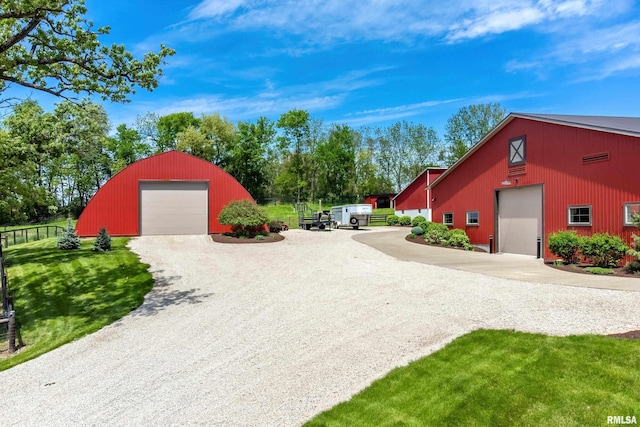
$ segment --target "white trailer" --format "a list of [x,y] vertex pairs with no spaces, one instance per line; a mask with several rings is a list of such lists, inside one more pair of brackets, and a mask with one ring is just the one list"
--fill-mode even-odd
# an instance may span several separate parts
[[369,204],[355,204],[351,205],[332,206],[332,218],[337,227],[346,226],[350,226],[354,229],[357,229],[361,226],[367,226],[369,223],[370,217],[372,213],[372,206]]

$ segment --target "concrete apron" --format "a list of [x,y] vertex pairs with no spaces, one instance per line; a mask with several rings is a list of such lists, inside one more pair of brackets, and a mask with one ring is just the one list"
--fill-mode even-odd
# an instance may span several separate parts
[[531,282],[571,286],[630,291],[640,291],[640,278],[613,277],[566,272],[544,265],[543,260],[531,256],[512,254],[493,254],[458,250],[418,244],[408,242],[404,239],[410,232],[409,228],[387,227],[377,227],[362,230],[353,236],[354,240],[363,243],[400,260],[411,261],[471,272],[480,273],[491,276]]

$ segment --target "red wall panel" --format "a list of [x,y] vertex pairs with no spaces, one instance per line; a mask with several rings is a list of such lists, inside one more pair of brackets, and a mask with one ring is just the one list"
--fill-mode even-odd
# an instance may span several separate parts
[[442,174],[447,169],[439,168],[429,168],[424,171],[400,193],[395,197],[395,210],[403,210],[426,209],[430,204],[427,199],[427,192],[426,187]]
[[[634,176],[640,154],[640,139],[636,137],[519,118],[514,118],[432,189],[434,220],[441,222],[443,212],[454,212],[454,227],[466,230],[472,242],[487,244],[491,233],[495,235],[495,218],[494,205],[495,191],[506,187],[500,184],[508,178],[512,183],[509,187],[543,184],[543,235],[544,256],[548,258],[552,256],[546,247],[546,236],[559,230],[574,229],[585,235],[602,232],[619,235],[629,243],[634,228],[623,226],[623,204],[633,202],[640,202],[640,189]],[[526,155],[525,174],[508,176],[508,139],[526,135]],[[567,210],[569,205],[592,205],[592,226],[568,227],[567,222]],[[480,210],[480,226],[470,227],[465,226],[465,213],[470,210]],[[609,152],[609,160],[584,164],[582,156]]]
[[202,159],[177,151],[170,151],[141,160],[129,166],[114,176],[94,195],[81,215],[76,226],[76,231],[79,236],[95,236],[103,225],[112,236],[139,236],[139,180],[184,181],[193,180],[209,182],[209,234],[230,231],[230,227],[219,224],[217,216],[222,207],[232,200],[253,199],[240,183],[222,169]]

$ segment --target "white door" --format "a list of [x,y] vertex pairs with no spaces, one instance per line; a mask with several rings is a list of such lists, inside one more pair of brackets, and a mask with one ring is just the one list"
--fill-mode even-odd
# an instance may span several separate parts
[[141,181],[139,185],[140,191],[140,235],[177,235],[208,234],[208,183],[197,181]]
[[543,216],[542,199],[542,186],[532,186],[499,190],[498,195],[498,252],[532,255],[537,255],[537,238],[542,236],[542,220]]

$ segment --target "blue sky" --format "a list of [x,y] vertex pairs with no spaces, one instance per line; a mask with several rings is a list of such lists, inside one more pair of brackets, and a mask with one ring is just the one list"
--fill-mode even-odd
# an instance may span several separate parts
[[[164,67],[165,74],[158,89],[151,93],[139,91],[129,104],[104,104],[114,125],[134,122],[136,116],[152,111],[161,115],[188,110],[197,115],[218,112],[234,121],[253,121],[262,115],[275,120],[283,113],[295,108],[308,110],[312,116],[328,123],[386,126],[402,119],[434,127],[442,138],[447,118],[466,105],[499,101],[508,111],[566,114],[640,116],[640,7],[632,0],[522,0],[430,1],[408,0],[109,0],[87,0],[89,16],[97,25],[111,25],[111,34],[103,41],[122,43],[138,56],[164,43],[178,51]],[[38,96],[44,105],[57,101],[46,95]]]

